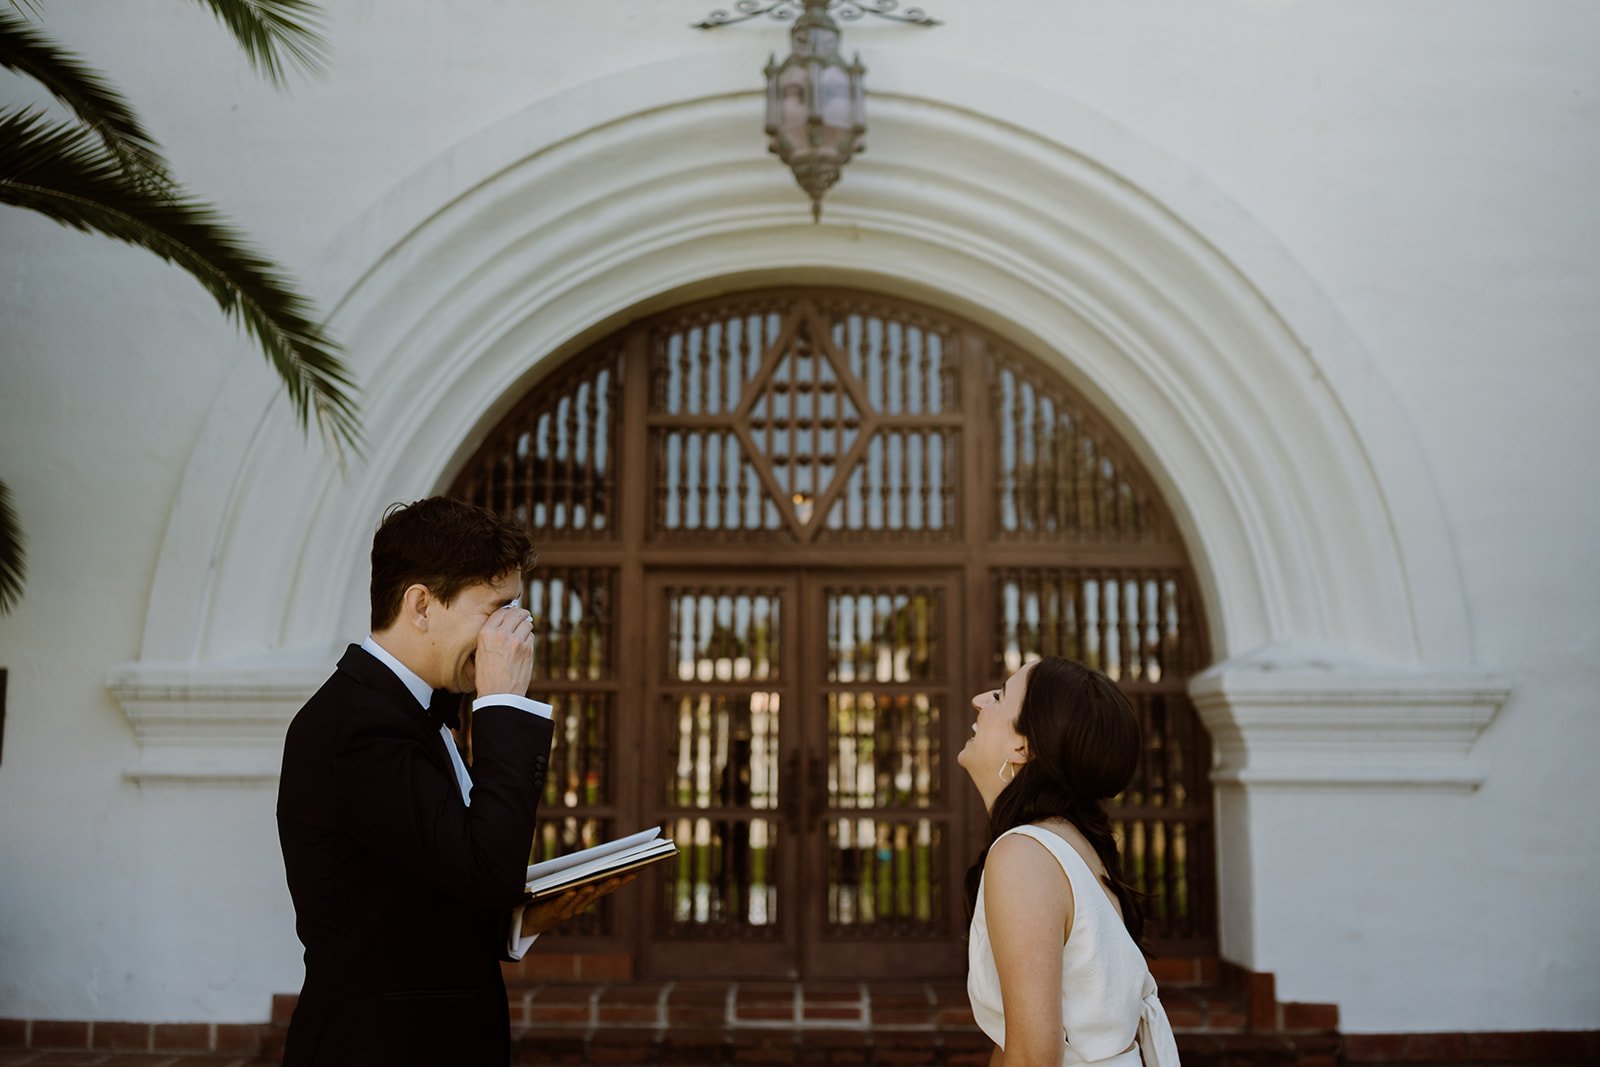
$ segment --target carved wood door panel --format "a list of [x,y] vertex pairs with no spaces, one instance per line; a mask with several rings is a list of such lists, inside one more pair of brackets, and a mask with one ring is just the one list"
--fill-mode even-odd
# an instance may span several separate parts
[[661,975],[703,974],[709,958],[726,977],[797,974],[800,880],[798,784],[794,770],[802,750],[799,680],[802,669],[797,637],[798,583],[791,574],[719,574],[686,571],[650,575],[644,600],[646,617],[642,798],[642,822],[663,825],[681,851],[669,869],[653,872],[653,907],[640,963],[643,974]]
[[964,964],[964,904],[953,890],[968,859],[966,818],[975,814],[971,786],[953,759],[971,720],[956,668],[962,646],[959,574],[880,571],[817,574],[806,581],[807,687],[802,697],[808,725],[804,798],[808,882],[802,967],[806,974],[827,977],[904,977],[957,974]]

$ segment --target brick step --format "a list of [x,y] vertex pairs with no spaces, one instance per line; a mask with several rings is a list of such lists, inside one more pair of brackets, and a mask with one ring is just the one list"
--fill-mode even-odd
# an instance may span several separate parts
[[[972,1019],[964,983],[952,981],[633,981],[631,959],[624,955],[550,953],[505,966],[515,1063],[677,1065],[700,1067],[716,1064],[987,1064],[991,1046]],[[1273,976],[1253,973],[1212,958],[1157,959],[1152,966],[1184,1059],[1198,1067],[1336,1067],[1341,1054],[1336,1011],[1332,1006],[1280,1004],[1273,998]],[[293,996],[274,997],[272,1030],[263,1038],[262,1062],[278,1062]]]
[[[505,967],[516,1063],[709,1066],[739,1064],[986,1065],[990,1046],[970,1017],[964,986],[955,982],[635,982],[627,955],[544,955]],[[1273,977],[1209,959],[1155,960],[1155,970],[1186,1067],[1502,1067],[1512,1064],[1567,1067],[1600,1063],[1600,1031],[1501,1033],[1413,1033],[1340,1035],[1335,1006],[1277,1002]],[[48,1067],[95,1063],[179,1067],[266,1067],[280,1062],[295,995],[274,996],[270,1023],[240,1025],[0,1019],[0,1063]]]
[[[681,1065],[742,1064],[987,1064],[991,1045],[973,1022],[964,985],[946,982],[535,982],[522,977],[508,988],[518,1063]],[[1252,1033],[1250,991],[1237,986],[1171,984],[1162,994],[1185,1060],[1201,1067],[1335,1067],[1339,1050],[1339,1036],[1330,1029]]]
[[[885,1029],[927,1031],[976,1029],[964,985],[952,983],[858,982],[731,982],[660,981],[650,982],[516,984],[508,989],[511,1023],[547,1029],[582,1029],[633,1028],[663,1032],[675,1028],[718,1027],[728,1029]],[[1197,986],[1163,990],[1162,1001],[1176,1033],[1242,1033],[1250,1030],[1251,1006],[1247,994],[1233,987]],[[1275,1025],[1274,1032],[1327,1032],[1332,1028],[1300,1025],[1291,1031]]]
[[[515,1030],[513,1063],[521,1065],[677,1065],[695,1067],[748,1064],[928,1065],[932,1067],[982,1067],[990,1061],[991,1045],[976,1029],[918,1031],[808,1028],[742,1029],[678,1027],[665,1029],[614,1026],[590,1028],[560,1027],[528,1027]],[[1334,1067],[1341,1059],[1337,1034],[1269,1035],[1185,1033],[1176,1038],[1185,1067]]]

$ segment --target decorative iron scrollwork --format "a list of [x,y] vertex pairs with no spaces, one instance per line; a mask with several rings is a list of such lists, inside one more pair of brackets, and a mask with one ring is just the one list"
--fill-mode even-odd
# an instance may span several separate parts
[[[708,29],[745,22],[765,16],[780,21],[792,21],[804,10],[803,0],[737,0],[732,11],[721,9],[710,12],[706,18],[693,24],[691,28]],[[842,20],[855,21],[869,14],[889,20],[912,25],[935,26],[941,24],[920,7],[900,8],[899,0],[830,0],[828,10]]]
[[909,7],[902,11],[898,11],[899,5],[898,0],[843,0],[838,6],[838,16],[845,20],[858,20],[865,14],[870,14],[894,21],[918,25],[935,26],[940,24],[939,20],[932,18],[921,7]]

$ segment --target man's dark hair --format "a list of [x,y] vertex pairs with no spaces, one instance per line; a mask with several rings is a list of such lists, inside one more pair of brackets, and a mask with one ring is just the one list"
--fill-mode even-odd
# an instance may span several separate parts
[[524,576],[535,564],[536,554],[528,531],[519,524],[480,507],[445,497],[433,497],[408,504],[395,504],[386,513],[373,539],[371,559],[371,627],[374,633],[391,626],[399,615],[405,590],[414,584],[422,584],[446,606],[466,587],[491,582],[512,571]]

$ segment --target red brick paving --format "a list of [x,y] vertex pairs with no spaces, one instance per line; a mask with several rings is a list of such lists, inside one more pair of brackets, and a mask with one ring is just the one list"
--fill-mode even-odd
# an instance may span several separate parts
[[[950,982],[555,982],[521,979],[512,981],[509,993],[515,1063],[570,1064],[785,1067],[812,1064],[888,1067],[984,1067],[991,1047],[972,1022],[964,985]],[[1188,1067],[1508,1067],[1514,1063],[1564,1067],[1600,1062],[1600,1032],[1339,1035],[1337,1010],[1330,1005],[1265,1002],[1271,979],[1224,967],[1230,984],[1204,983],[1208,968],[1192,961],[1172,967],[1162,994]],[[294,997],[276,997],[270,1005],[275,1024],[161,1024],[0,1019],[0,1067],[267,1067],[278,1060]],[[1270,1007],[1273,1027],[1256,1025]]]
[[97,1051],[56,1051],[33,1049],[0,1049],[0,1067],[108,1067],[257,1067],[257,1061],[253,1059],[207,1054],[174,1055],[170,1053],[140,1053]]

